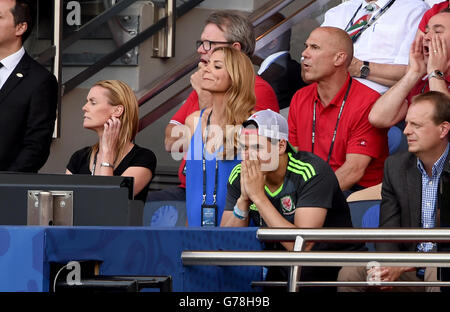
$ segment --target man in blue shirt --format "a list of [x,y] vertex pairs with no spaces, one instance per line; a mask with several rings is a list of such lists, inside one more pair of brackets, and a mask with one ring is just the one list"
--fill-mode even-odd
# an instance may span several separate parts
[[[396,154],[388,158],[385,163],[380,210],[380,228],[398,228],[402,227],[423,228],[432,228],[440,226],[440,197],[443,195],[439,187],[444,166],[449,166],[450,98],[444,94],[436,91],[431,91],[414,97],[406,116],[406,126],[404,132],[408,142],[408,152]],[[436,281],[436,268],[394,267],[381,267],[376,273],[374,269],[359,268],[356,270],[351,268],[341,269],[339,281],[359,280],[364,279],[366,275],[378,274],[379,280],[385,282],[401,280],[406,281]],[[436,250],[436,244],[428,242],[418,244],[412,243],[380,243],[376,244],[377,251],[407,251],[428,252]],[[430,288],[411,287],[410,291],[434,291]],[[341,291],[358,290],[364,289],[347,289],[343,287]],[[388,290],[392,287],[381,287],[380,290]],[[402,287],[397,290],[404,291],[407,289]]]

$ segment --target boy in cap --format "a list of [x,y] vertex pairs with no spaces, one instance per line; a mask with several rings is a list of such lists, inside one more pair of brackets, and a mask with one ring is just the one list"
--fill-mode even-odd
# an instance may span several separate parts
[[[221,226],[247,227],[251,219],[256,226],[264,227],[295,228],[352,227],[351,218],[349,208],[333,171],[327,163],[317,156],[309,152],[297,151],[287,142],[288,134],[288,123],[284,117],[270,110],[263,110],[252,115],[244,122],[238,138],[238,147],[242,154],[242,162],[233,169],[229,178],[225,210],[222,217]],[[301,271],[300,280],[321,281],[336,281],[339,267],[303,267]],[[362,245],[306,242],[304,250],[356,250]],[[287,280],[289,272],[287,267],[270,267],[266,280]],[[294,242],[283,242],[265,245],[267,250],[293,250]],[[335,290],[335,288],[324,288],[320,290]],[[308,290],[319,290],[315,287]]]

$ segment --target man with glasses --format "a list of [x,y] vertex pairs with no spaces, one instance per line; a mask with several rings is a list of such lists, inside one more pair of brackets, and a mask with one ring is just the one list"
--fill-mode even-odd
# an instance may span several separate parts
[[[200,83],[203,66],[207,63],[214,48],[226,45],[230,45],[243,52],[250,57],[253,55],[256,42],[254,28],[250,21],[241,12],[225,10],[214,12],[207,18],[200,40],[196,41],[197,51],[200,55],[199,68],[191,77],[190,81],[194,90],[183,105],[171,119],[166,129],[166,138],[165,140],[166,150],[170,152],[172,145],[179,137],[172,137],[172,130],[175,125],[183,124],[187,116],[197,110],[207,107],[210,103],[210,94],[200,88]],[[279,111],[278,103],[274,91],[266,81],[257,76],[255,83],[255,90],[257,101],[255,109],[258,110],[269,108],[275,111]]]
[[[176,141],[180,140],[183,136],[174,129],[178,125],[184,125],[186,117],[195,111],[202,109],[211,105],[210,97],[210,93],[201,89],[200,84],[203,68],[208,61],[214,49],[221,46],[231,46],[243,52],[250,57],[254,54],[256,42],[254,28],[248,18],[238,11],[227,10],[212,12],[205,22],[205,26],[200,38],[197,42],[197,51],[200,55],[199,68],[191,77],[190,79],[193,90],[185,102],[172,118],[166,128],[165,133],[165,147],[168,152],[172,152],[172,147]],[[255,84],[255,88],[256,100],[255,111],[269,109],[278,112],[279,108],[276,94],[270,85],[260,77],[256,75]],[[185,176],[184,171],[185,161],[182,159],[179,171],[179,178],[181,183],[178,187],[170,188],[157,192],[149,193],[148,201],[173,200],[185,200]],[[176,152],[182,152],[177,149]]]

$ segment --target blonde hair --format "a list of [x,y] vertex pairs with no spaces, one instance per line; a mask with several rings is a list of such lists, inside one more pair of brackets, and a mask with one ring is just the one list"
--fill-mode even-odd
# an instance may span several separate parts
[[[133,141],[138,131],[139,118],[138,115],[138,103],[134,92],[127,84],[119,80],[103,80],[95,83],[93,86],[98,86],[107,90],[108,103],[113,106],[123,105],[123,112],[119,118],[121,125],[119,135],[119,139],[116,157],[114,161],[114,167],[116,168],[124,153],[127,143]],[[92,154],[96,154],[100,148],[98,143],[92,147]]]
[[[226,121],[225,125],[242,125],[253,112],[256,103],[255,88],[255,74],[253,66],[249,57],[242,52],[232,47],[218,47],[212,52],[221,51],[224,53],[224,61],[225,67],[230,77],[231,85],[226,92]],[[224,153],[230,152],[232,147],[234,156],[236,154],[237,142],[237,133],[232,129],[222,129],[229,132],[225,132],[224,143]],[[234,142],[233,147],[227,146],[225,145],[226,137],[235,136],[231,142]]]

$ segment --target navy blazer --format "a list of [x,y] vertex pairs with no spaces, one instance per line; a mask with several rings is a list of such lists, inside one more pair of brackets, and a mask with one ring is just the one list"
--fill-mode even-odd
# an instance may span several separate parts
[[[421,228],[422,190],[422,183],[420,171],[417,167],[417,158],[414,154],[407,152],[403,152],[391,156],[386,159],[384,167],[384,174],[382,188],[382,200],[380,206],[380,228]],[[376,246],[377,251],[414,251],[417,245],[416,243],[377,243]],[[440,205],[442,194],[438,191],[438,199],[437,204]],[[450,152],[446,160],[447,164],[450,160]],[[441,176],[441,180],[444,175],[444,170]]]
[[0,119],[0,171],[33,172],[37,172],[45,163],[49,155],[56,116],[58,96],[58,84],[54,75],[25,53],[20,61],[0,90],[0,106],[1,110]]

